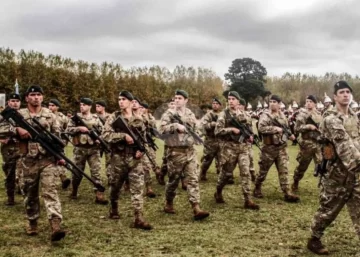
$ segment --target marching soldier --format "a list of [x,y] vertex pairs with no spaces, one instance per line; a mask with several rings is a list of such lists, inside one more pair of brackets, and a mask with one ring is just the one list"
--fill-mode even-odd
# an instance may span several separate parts
[[219,170],[218,155],[220,150],[219,141],[215,136],[214,132],[218,116],[221,110],[221,104],[220,99],[214,98],[212,102],[212,110],[205,114],[205,115],[202,119],[202,126],[205,133],[204,151],[203,155],[201,159],[201,164],[200,181],[207,181],[206,174],[211,164],[215,157],[215,163],[217,174],[221,171]]
[[[100,153],[99,142],[94,142],[92,138],[89,135],[89,129],[96,128],[101,131],[103,127],[102,123],[97,115],[90,112],[93,101],[89,98],[80,98],[80,113],[76,114],[84,121],[88,128],[84,126],[77,126],[71,118],[66,131],[72,134],[74,147],[73,151],[74,161],[75,165],[84,171],[86,163],[87,162],[90,168],[91,176],[97,183],[102,184],[101,179],[101,160]],[[78,195],[78,189],[80,185],[82,179],[81,175],[77,176],[73,174],[72,179],[72,191],[70,197],[73,199],[77,199]],[[100,204],[107,204],[108,202],[105,198],[104,193],[99,191],[95,189],[95,203]]]
[[[189,132],[189,129],[196,131],[196,119],[194,114],[186,106],[188,99],[188,94],[183,90],[176,90],[175,95],[176,110],[169,109],[162,115],[161,122],[160,133],[166,135],[165,143],[167,146],[166,154],[167,160],[169,181],[166,185],[166,204],[164,208],[164,212],[174,214],[173,200],[176,195],[176,190],[181,177],[184,176],[187,181],[187,190],[189,197],[189,201],[192,206],[195,220],[200,220],[208,217],[209,213],[200,209],[200,193],[198,179],[198,167],[196,151],[194,147],[195,139]],[[189,128],[179,123],[188,124]]]
[[245,141],[240,142],[241,136],[241,131],[232,124],[232,119],[234,119],[238,122],[248,124],[251,122],[251,117],[247,115],[244,110],[239,110],[240,98],[239,94],[235,91],[230,91],[228,95],[228,108],[227,108],[219,114],[218,120],[215,129],[215,135],[220,139],[220,159],[219,157],[220,172],[217,183],[216,190],[214,197],[217,203],[225,203],[222,193],[224,187],[233,176],[233,171],[238,163],[239,166],[242,190],[245,199],[244,208],[256,210],[260,207],[251,200],[251,183],[249,167],[250,166],[249,149],[248,143]]
[[296,192],[298,189],[299,182],[303,177],[312,159],[314,159],[315,167],[321,162],[321,147],[317,141],[320,136],[319,127],[318,127],[322,119],[321,115],[316,109],[317,100],[315,96],[309,95],[306,99],[306,110],[302,108],[297,116],[295,127],[295,133],[301,133],[301,136],[299,140],[299,145],[300,149],[297,158],[298,163],[299,163],[294,172],[294,182],[292,185],[292,191]]
[[[276,95],[272,95],[269,102],[271,107],[261,115],[259,122],[259,130],[263,137],[263,144],[260,155],[259,168],[260,166],[259,174],[255,183],[254,196],[258,198],[263,198],[262,189],[261,191],[262,184],[265,180],[268,172],[273,163],[275,163],[279,174],[279,180],[281,188],[284,194],[284,200],[287,202],[298,202],[300,198],[290,192],[288,180],[288,163],[289,157],[287,151],[287,137],[284,130],[280,125],[274,124],[275,120],[284,127],[288,126],[287,120],[284,114],[280,110],[280,105],[281,101],[280,97]],[[292,135],[288,138],[293,141],[296,137]]]

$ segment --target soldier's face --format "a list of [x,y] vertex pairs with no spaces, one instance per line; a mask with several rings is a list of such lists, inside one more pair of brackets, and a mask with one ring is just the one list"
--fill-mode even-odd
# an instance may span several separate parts
[[13,109],[17,109],[16,110],[20,109],[21,102],[19,101],[21,100],[15,99],[11,99],[9,100],[8,101],[8,106]]
[[138,101],[137,100],[133,100],[132,103],[132,109],[134,110],[138,110],[140,107],[140,105]]
[[131,107],[131,101],[128,99],[122,96],[121,96],[118,98],[119,108],[122,110],[126,109],[130,107]]
[[181,108],[185,106],[188,100],[189,99],[185,99],[182,95],[175,95],[174,100],[176,108]]
[[280,103],[274,100],[270,100],[269,103],[271,112],[272,111],[278,111],[280,108]]
[[43,95],[41,93],[37,92],[32,92],[27,95],[25,99],[28,104],[34,107],[42,106],[41,105],[41,104],[43,101]]
[[316,104],[311,100],[310,99],[306,99],[305,107],[309,110],[313,110],[314,109]]
[[338,90],[336,94],[334,95],[334,99],[336,103],[342,106],[346,106],[349,105],[350,101],[351,101],[352,95],[349,89],[347,88],[342,89]]
[[105,111],[105,107],[101,106],[103,105],[96,104],[96,112],[99,113],[103,113]]
[[176,108],[175,103],[176,102],[171,102],[168,104],[168,108],[171,109],[175,109]]
[[80,109],[81,113],[86,113],[90,111],[91,106],[89,105],[83,104],[85,103],[80,103]]
[[235,109],[239,104],[239,100],[236,98],[232,96],[228,96],[228,104],[230,108]]
[[53,112],[57,112],[58,111],[58,107],[52,103],[49,103],[48,108]]
[[218,111],[219,110],[221,106],[218,102],[214,101],[213,103],[212,101],[212,108],[214,111]]

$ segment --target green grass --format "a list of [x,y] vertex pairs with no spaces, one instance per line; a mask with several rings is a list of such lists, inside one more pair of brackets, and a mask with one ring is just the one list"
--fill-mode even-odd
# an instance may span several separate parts
[[[313,165],[311,165],[300,185],[301,202],[297,204],[285,203],[279,187],[277,173],[274,166],[270,171],[263,190],[265,198],[255,201],[261,205],[261,211],[248,211],[243,209],[243,201],[238,179],[239,171],[235,170],[236,184],[225,187],[224,196],[227,203],[223,205],[216,205],[213,198],[216,182],[216,176],[213,165],[209,172],[209,182],[200,183],[202,207],[212,213],[207,220],[196,222],[192,220],[192,212],[187,199],[187,193],[179,187],[175,205],[177,215],[168,215],[162,212],[164,201],[164,187],[158,185],[154,179],[154,188],[159,197],[152,199],[145,199],[145,217],[155,228],[151,231],[142,231],[129,227],[133,220],[133,211],[131,206],[129,193],[121,194],[120,209],[121,219],[117,221],[107,219],[109,206],[101,206],[94,204],[94,195],[91,185],[84,179],[81,185],[79,201],[68,199],[69,191],[59,190],[62,204],[64,220],[63,225],[68,231],[66,238],[58,243],[51,244],[49,240],[50,228],[43,208],[39,221],[40,233],[37,237],[28,237],[24,231],[26,221],[21,197],[17,195],[16,199],[19,204],[13,207],[1,206],[0,217],[0,256],[166,256],[313,256],[306,248],[306,241],[310,234],[309,228],[314,214],[318,206],[318,194],[317,179],[312,176]],[[359,243],[348,214],[344,209],[331,227],[327,229],[323,241],[334,256],[353,256],[359,249]],[[295,158],[299,147],[289,146],[290,160],[289,170],[291,180],[296,163]],[[4,184],[0,183],[0,203],[5,201]],[[162,154],[162,145],[159,141],[158,161],[160,162]],[[257,168],[258,152],[254,147],[256,168]],[[198,156],[200,160],[202,153],[199,147]],[[67,149],[70,157],[72,149]],[[0,177],[3,181],[2,172]]]

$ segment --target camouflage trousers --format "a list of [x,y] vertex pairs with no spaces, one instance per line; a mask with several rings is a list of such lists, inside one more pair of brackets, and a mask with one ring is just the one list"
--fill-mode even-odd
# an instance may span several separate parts
[[201,174],[205,174],[211,165],[212,162],[215,158],[215,164],[217,173],[219,173],[220,172],[219,165],[220,142],[220,140],[215,138],[206,138],[204,145],[203,155],[201,159]]
[[255,176],[254,160],[254,156],[253,152],[252,143],[248,143],[249,151],[249,160],[250,162],[249,166],[250,174],[253,174]]
[[142,165],[142,159],[134,159],[133,154],[119,153],[114,153],[111,159],[109,182],[110,188],[110,200],[114,202],[118,202],[119,197],[121,188],[127,178],[129,179],[130,187],[131,199],[132,205],[135,211],[142,211],[143,207],[144,173]]
[[20,178],[20,182],[25,198],[24,202],[25,204],[27,218],[30,220],[35,220],[39,218],[40,214],[39,188],[41,185],[41,196],[44,201],[48,220],[57,217],[62,219],[60,198],[59,200],[57,190],[58,170],[58,166],[55,165],[53,158],[45,157],[41,156],[42,159],[38,158],[24,157],[20,159],[20,167],[22,176]]
[[315,142],[311,140],[299,140],[299,144],[300,150],[296,158],[298,162],[299,163],[294,172],[294,181],[300,181],[303,177],[308,167],[311,162],[311,160],[314,160],[315,165],[319,164],[321,162],[322,158],[321,149],[320,145]]
[[111,170],[110,163],[111,165],[111,153],[105,153],[105,166],[107,178],[109,178]]
[[185,148],[168,147],[166,154],[168,170],[168,174],[169,180],[166,186],[165,192],[166,196],[166,200],[171,201],[175,198],[176,194],[176,190],[178,186],[180,180],[183,176],[187,182],[187,190],[189,198],[189,203],[200,203],[200,194],[198,178],[198,168],[197,155],[195,150],[193,146]]
[[152,169],[152,165],[148,157],[149,156],[144,155],[142,158],[142,165],[144,172],[144,177],[145,187],[147,188],[151,186],[152,184],[152,179],[150,174]]
[[325,174],[321,181],[320,202],[320,206],[314,216],[312,223],[311,229],[313,237],[321,238],[325,230],[335,219],[346,203],[355,231],[360,238],[360,194],[359,173],[350,172],[343,168],[342,164],[336,163],[328,169],[328,173]]
[[[91,177],[94,180],[98,183],[102,184],[101,179],[101,165],[100,150],[97,148],[87,148],[75,147],[73,151],[74,161],[75,165],[79,167],[81,170],[85,171],[85,166],[87,161],[88,164],[90,169]],[[81,174],[80,177],[79,177],[73,174],[72,179],[74,184],[79,185],[81,182],[83,176]]]
[[15,193],[16,183],[16,170],[17,162],[20,156],[19,155],[18,148],[14,145],[8,145],[2,144],[1,146],[2,164],[2,168],[5,174],[5,186],[6,192],[8,197],[13,197]]
[[243,194],[246,200],[250,199],[251,189],[251,181],[249,167],[250,163],[249,156],[249,147],[247,143],[237,143],[228,141],[221,142],[219,163],[220,167],[220,172],[218,178],[217,185],[217,189],[223,189],[228,182],[233,176],[233,172],[238,164],[240,171],[240,177],[242,189]]
[[164,176],[166,175],[168,171],[167,158],[166,156],[168,147],[167,145],[164,145],[164,148],[162,160],[162,164],[160,168],[160,173]]
[[263,145],[262,149],[260,153],[259,170],[259,174],[256,180],[256,185],[261,185],[265,180],[269,170],[274,163],[275,163],[278,173],[280,185],[283,192],[289,191],[288,169],[289,157],[287,151],[287,143],[279,146],[275,145]]

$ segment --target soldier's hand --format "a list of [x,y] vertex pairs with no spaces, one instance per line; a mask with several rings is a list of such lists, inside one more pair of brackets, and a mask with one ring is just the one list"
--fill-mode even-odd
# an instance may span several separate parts
[[247,141],[250,143],[253,143],[254,139],[253,135],[252,137],[251,135]]
[[138,159],[142,157],[143,155],[143,153],[139,151],[136,151],[135,156],[136,159]]
[[232,132],[235,134],[240,134],[240,130],[236,128],[232,128]]
[[78,128],[79,132],[84,133],[88,133],[89,131],[86,127],[82,126],[79,126]]
[[275,127],[276,131],[281,134],[282,132],[283,134],[283,129],[279,127]]
[[212,121],[211,124],[212,127],[215,127],[216,126],[216,122],[214,121]]
[[184,125],[178,124],[177,125],[177,129],[179,133],[184,133],[186,131],[186,127]]
[[30,133],[26,130],[20,127],[18,127],[16,128],[18,135],[19,135],[21,139],[26,139],[31,138],[31,137]]
[[64,166],[66,163],[64,159],[59,160],[57,161],[57,165],[59,165]]
[[126,134],[125,139],[127,143],[128,144],[134,144],[134,141],[132,137],[128,135],[127,136]]
[[292,141],[294,141],[296,139],[295,135],[292,135],[288,138]]
[[313,124],[309,124],[307,125],[310,130],[317,130],[316,126],[312,125]]
[[100,143],[100,141],[99,140],[95,140],[95,144],[99,145]]

